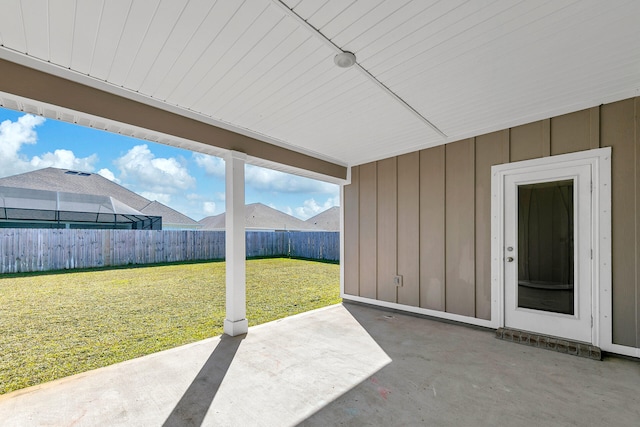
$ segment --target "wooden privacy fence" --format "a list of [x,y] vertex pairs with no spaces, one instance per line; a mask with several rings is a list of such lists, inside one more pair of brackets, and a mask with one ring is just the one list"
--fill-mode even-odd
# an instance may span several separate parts
[[[145,231],[139,230],[43,229],[0,229],[0,273],[7,273],[115,266],[201,260],[221,260],[225,258],[225,233],[221,231],[165,230]],[[246,236],[246,247],[247,257],[279,257],[286,256],[328,261],[339,261],[339,232],[269,232],[247,231]]]

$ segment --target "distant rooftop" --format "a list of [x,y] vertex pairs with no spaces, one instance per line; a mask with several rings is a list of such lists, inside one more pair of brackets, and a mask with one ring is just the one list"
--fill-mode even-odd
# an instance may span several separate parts
[[307,224],[312,224],[316,229],[326,231],[340,231],[340,206],[334,206],[306,220]]
[[[337,216],[338,228],[332,229],[319,227],[309,220],[304,221],[275,209],[260,203],[246,204],[245,215],[246,223],[245,227],[249,230],[276,230],[309,231],[320,230],[339,231],[339,209],[332,212]],[[207,217],[200,220],[204,230],[220,230],[225,228],[225,212],[218,215]],[[321,219],[321,223],[329,223],[331,214],[327,214],[326,221]]]
[[0,186],[24,188],[39,190],[52,191],[112,197],[140,212],[149,216],[162,216],[163,227],[193,228],[198,230],[201,226],[198,222],[179,212],[159,202],[149,200],[130,190],[95,173],[49,167],[0,179]]

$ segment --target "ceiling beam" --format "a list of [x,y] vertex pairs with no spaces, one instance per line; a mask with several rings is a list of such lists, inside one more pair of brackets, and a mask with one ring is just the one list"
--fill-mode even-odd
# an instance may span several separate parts
[[12,62],[0,58],[0,91],[10,94],[125,124],[227,150],[231,150],[244,153],[249,156],[269,162],[289,166],[295,169],[309,171],[319,175],[345,180],[347,176],[347,167],[272,144],[153,106]]

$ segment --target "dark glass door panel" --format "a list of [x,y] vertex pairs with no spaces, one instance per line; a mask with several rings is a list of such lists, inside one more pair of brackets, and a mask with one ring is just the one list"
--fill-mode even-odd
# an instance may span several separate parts
[[574,315],[574,281],[574,180],[569,180],[522,185],[518,186],[518,307]]

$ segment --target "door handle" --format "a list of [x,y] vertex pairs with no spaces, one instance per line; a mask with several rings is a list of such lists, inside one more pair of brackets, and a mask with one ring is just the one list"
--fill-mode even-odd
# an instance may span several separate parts
[[508,257],[506,258],[507,262],[513,262],[514,260],[514,258],[512,257]]

